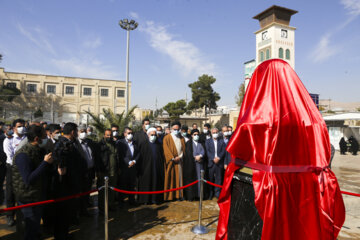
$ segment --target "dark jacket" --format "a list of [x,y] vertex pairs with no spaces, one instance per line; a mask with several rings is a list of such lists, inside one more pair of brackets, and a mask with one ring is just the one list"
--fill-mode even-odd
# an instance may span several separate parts
[[[214,140],[211,138],[212,139],[208,139],[205,143],[207,156],[208,158],[208,167],[212,167],[214,163],[213,160],[215,157],[215,149]],[[218,139],[217,142],[217,155],[220,159],[219,163],[217,165],[221,167],[223,167],[224,163],[225,149],[225,145],[222,139]]]
[[106,173],[110,171],[111,170],[111,166],[110,162],[112,157],[114,158],[114,166],[117,170],[119,167],[119,159],[117,147],[114,141],[110,143],[106,143],[104,139],[102,139],[99,143],[98,145],[99,157],[96,162],[96,167],[99,172],[103,172]]
[[81,192],[81,183],[83,178],[86,173],[87,168],[86,163],[79,152],[74,143],[74,142],[64,137],[60,137],[56,143],[54,149],[53,155],[55,166],[62,168],[66,167],[66,174],[60,177],[56,170],[55,176],[56,180],[54,182],[55,186],[54,188],[57,192],[57,196],[62,196]]
[[[48,166],[48,164],[42,160],[44,156],[42,151],[39,146],[34,146],[28,143],[18,151],[15,155],[13,159],[13,163],[12,167],[13,173],[12,178],[14,191],[17,201],[20,201],[22,203],[29,203],[44,200],[45,185],[43,183],[43,178]],[[33,176],[36,171],[36,177]],[[22,175],[26,172],[26,176]],[[21,157],[21,161],[19,161]]]
[[3,165],[4,165],[5,167],[6,163],[7,156],[3,150],[3,143],[6,137],[5,134],[1,134],[3,135],[0,135],[0,166]]
[[137,164],[138,162],[139,164],[139,159],[140,155],[138,147],[136,143],[137,142],[133,142],[134,150],[134,154],[132,154],[127,142],[125,139],[122,139],[118,141],[120,167],[126,169],[128,166],[130,161],[135,160]]

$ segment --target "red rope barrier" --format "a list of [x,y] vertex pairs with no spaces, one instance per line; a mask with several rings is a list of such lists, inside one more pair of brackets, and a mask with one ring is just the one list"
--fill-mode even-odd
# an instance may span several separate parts
[[128,191],[115,188],[110,188],[113,190],[117,192],[128,194],[160,194],[168,192],[177,191],[191,186],[194,185],[200,181],[198,180],[197,180],[193,182],[184,186],[177,188],[165,190],[157,191],[144,191],[140,192],[132,191]]
[[64,201],[71,199],[76,198],[83,196],[88,195],[94,192],[97,192],[98,190],[99,189],[94,189],[96,190],[93,190],[77,194],[56,199],[47,200],[33,203],[26,204],[8,208],[0,209],[0,213],[16,210],[24,208],[31,207],[35,206],[42,205]]
[[215,187],[221,188],[224,186],[216,184],[206,180],[204,180],[204,182]]
[[340,192],[343,194],[354,196],[360,197],[360,194],[350,192],[342,191]]

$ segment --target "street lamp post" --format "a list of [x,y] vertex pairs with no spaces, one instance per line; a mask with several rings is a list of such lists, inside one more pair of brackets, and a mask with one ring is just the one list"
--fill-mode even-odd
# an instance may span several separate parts
[[121,28],[127,31],[127,50],[126,69],[126,82],[125,101],[125,114],[129,113],[128,112],[129,106],[129,92],[128,88],[129,76],[129,48],[130,32],[131,30],[135,30],[137,28],[138,24],[138,23],[133,20],[124,19],[119,21],[119,24]]

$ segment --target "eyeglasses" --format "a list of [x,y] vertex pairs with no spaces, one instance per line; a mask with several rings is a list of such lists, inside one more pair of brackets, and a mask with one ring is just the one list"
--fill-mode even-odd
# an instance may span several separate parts
[[156,136],[156,134],[152,134],[149,136]]

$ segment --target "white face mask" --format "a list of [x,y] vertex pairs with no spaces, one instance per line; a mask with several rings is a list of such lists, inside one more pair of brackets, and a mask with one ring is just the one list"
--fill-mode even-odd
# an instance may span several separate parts
[[203,131],[206,135],[208,133],[208,129],[204,129]]
[[90,136],[91,134],[92,136],[92,132],[90,130],[87,134]]
[[85,132],[81,132],[79,135],[79,139],[83,140],[87,137],[87,133]]
[[182,132],[182,136],[185,137],[187,136],[187,133],[186,132]]
[[145,125],[145,130],[148,130],[150,127],[150,125],[148,124]]
[[19,127],[17,128],[17,132],[19,135],[23,135],[25,132],[25,128],[23,127]]
[[179,134],[179,130],[172,130],[172,134],[175,136],[178,136]]
[[229,137],[232,133],[232,131],[228,131],[228,135]]
[[118,132],[117,131],[113,131],[113,136],[116,137],[118,136]]
[[164,133],[161,131],[157,131],[157,135],[162,135]]
[[127,140],[131,141],[133,139],[133,135],[132,134],[128,134],[126,137]]
[[229,136],[229,133],[226,131],[227,132],[223,132],[224,137],[225,136]]
[[199,135],[195,135],[193,138],[193,140],[197,142],[199,139]]
[[149,141],[150,139],[150,142],[154,143],[156,140],[156,136],[150,136]]
[[58,140],[61,135],[62,134],[58,133],[56,134],[55,134],[53,138],[54,140]]
[[218,137],[218,133],[215,133],[211,135],[214,137],[212,138],[217,139]]
[[43,148],[41,147],[45,147],[46,144],[48,140],[46,137],[46,139],[42,139],[41,142],[40,144],[39,142],[39,147]]

